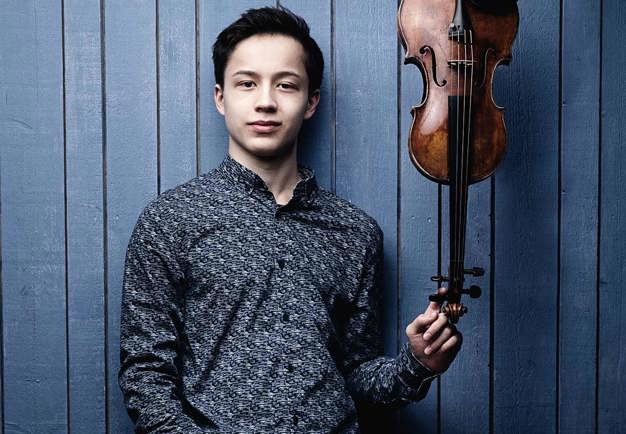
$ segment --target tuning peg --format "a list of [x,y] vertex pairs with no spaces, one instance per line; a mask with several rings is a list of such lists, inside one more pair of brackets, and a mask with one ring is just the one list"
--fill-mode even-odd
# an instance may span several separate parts
[[484,275],[484,269],[480,267],[474,267],[471,269],[464,269],[464,273],[467,274],[473,275],[474,276],[479,277]]
[[468,295],[472,298],[478,298],[482,295],[482,291],[480,287],[476,285],[472,285],[469,289],[463,289],[461,292],[465,294],[470,294]]
[[436,275],[435,276],[431,276],[431,281],[437,282],[442,283],[440,282],[445,282],[449,281],[448,276]]
[[431,294],[430,296],[429,294],[429,299],[431,302],[435,302],[440,304],[447,299],[447,296],[446,295],[438,294]]

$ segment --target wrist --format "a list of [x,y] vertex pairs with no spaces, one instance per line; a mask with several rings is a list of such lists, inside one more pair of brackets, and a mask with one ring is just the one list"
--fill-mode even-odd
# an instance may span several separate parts
[[411,360],[413,367],[417,369],[421,375],[426,377],[428,379],[436,377],[442,373],[435,371],[427,365],[427,364],[414,354],[411,346],[410,342],[407,341],[405,345],[406,351],[408,354],[408,358]]
[[407,343],[407,347],[410,355],[413,360],[426,370],[429,374],[428,378],[436,377],[442,374],[445,371],[437,371],[430,367],[427,363],[423,361],[413,353],[413,350],[410,343]]

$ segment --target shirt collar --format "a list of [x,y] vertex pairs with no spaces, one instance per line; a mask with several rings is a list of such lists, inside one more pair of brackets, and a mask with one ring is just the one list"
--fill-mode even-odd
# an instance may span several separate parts
[[[263,179],[255,172],[240,163],[227,154],[217,169],[221,176],[230,183],[238,187],[243,189],[250,194],[256,191],[269,191]],[[310,167],[298,164],[298,171],[301,179],[294,188],[293,195],[293,199],[301,201],[310,202],[314,199],[318,188],[314,170]]]

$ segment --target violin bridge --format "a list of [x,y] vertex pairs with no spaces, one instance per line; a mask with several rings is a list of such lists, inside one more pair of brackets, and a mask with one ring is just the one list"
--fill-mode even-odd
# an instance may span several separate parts
[[474,60],[468,59],[452,59],[447,62],[450,68],[466,67],[470,67],[470,68],[474,66],[476,62]]

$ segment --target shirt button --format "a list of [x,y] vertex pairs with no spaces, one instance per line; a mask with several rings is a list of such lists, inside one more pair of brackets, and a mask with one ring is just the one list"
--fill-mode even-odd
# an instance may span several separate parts
[[285,264],[285,260],[283,258],[279,258],[277,262],[279,267],[281,268],[279,269],[283,269]]
[[299,421],[299,419],[297,415],[294,415],[293,417],[293,421],[294,425],[297,425]]
[[282,319],[284,322],[288,322],[289,320],[289,313],[285,312],[284,311]]

